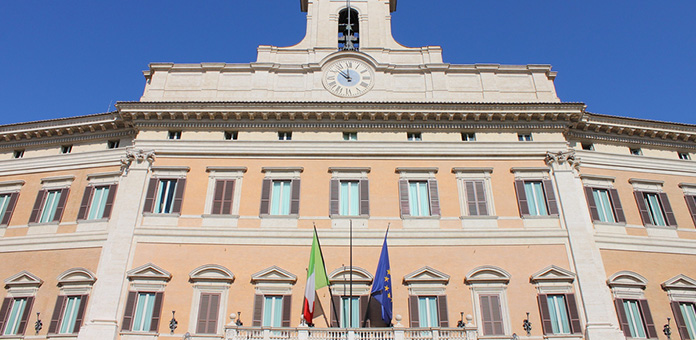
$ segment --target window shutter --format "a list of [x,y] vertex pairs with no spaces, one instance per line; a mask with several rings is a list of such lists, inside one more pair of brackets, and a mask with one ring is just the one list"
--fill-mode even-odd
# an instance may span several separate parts
[[80,304],[76,318],[74,327],[73,329],[73,333],[79,333],[79,331],[83,322],[84,316],[89,295],[82,295]]
[[359,323],[363,328],[367,319],[368,306],[369,302],[369,295],[362,295],[359,300],[360,316],[360,323]]
[[639,302],[641,313],[643,317],[644,323],[645,321],[646,330],[648,338],[658,338],[658,337],[655,325],[648,305],[648,300],[642,299],[637,301]]
[[674,315],[674,319],[682,339],[691,339],[683,316],[680,307],[679,302],[673,300],[670,304]]
[[687,195],[685,198],[694,223],[696,226],[696,196]]
[[418,296],[409,296],[409,308],[410,326],[411,328],[415,328],[420,326],[419,322],[418,305],[419,305],[418,300]]
[[128,295],[125,307],[121,330],[124,331],[130,331],[132,328],[132,324],[134,312],[136,306],[137,292],[130,291]]
[[600,221],[597,205],[594,199],[593,194],[593,188],[589,187],[584,187],[585,194],[592,221]]
[[153,308],[150,331],[153,332],[158,332],[159,328],[159,322],[161,314],[163,298],[163,293],[158,291],[155,295],[155,300]]
[[575,294],[569,293],[570,294],[565,294],[565,298],[568,311],[569,318],[571,329],[571,333],[576,334],[582,334],[582,328],[579,315],[576,301]]
[[64,188],[60,190],[60,195],[57,207],[53,218],[53,222],[60,222],[62,218],[63,213],[65,209],[65,207],[70,190],[69,188]]
[[148,188],[146,194],[146,198],[144,204],[143,212],[146,213],[152,213],[153,211],[156,192],[159,181],[157,178],[151,178],[149,182]]
[[225,180],[225,186],[222,204],[222,214],[228,215],[232,213],[232,208],[233,198],[234,194],[235,180]]
[[4,298],[2,304],[0,308],[0,333],[4,332],[4,327],[8,319],[9,315],[9,310],[13,300],[12,298],[6,297],[8,298]]
[[26,305],[18,328],[17,335],[24,335],[26,330],[26,329],[29,319],[34,301],[34,297],[28,297],[26,301]]
[[263,326],[262,325],[263,311],[264,299],[264,295],[258,294],[256,294],[254,298],[254,307],[252,321],[252,326],[257,327]]
[[544,335],[553,334],[553,330],[552,325],[547,299],[547,294],[538,294],[538,303],[539,307],[542,326],[543,332]]
[[409,195],[408,190],[408,186],[409,184],[407,180],[401,179],[399,182],[399,195],[400,199],[401,215],[404,216],[410,216]]
[[340,201],[339,203],[340,189],[340,181],[337,179],[331,179],[330,184],[330,214],[331,216],[335,215],[339,215],[340,210],[339,207]]
[[437,216],[441,215],[439,199],[439,195],[438,191],[437,180],[432,179],[428,181],[429,190],[430,198],[429,196],[430,202],[430,208],[431,216]]
[[85,189],[80,206],[77,219],[79,220],[83,220],[87,219],[88,215],[88,211],[94,188],[93,186],[87,186]]
[[209,311],[208,316],[208,320],[207,333],[212,334],[216,334],[217,332],[218,315],[220,303],[221,295],[219,294],[212,294],[210,301]]
[[502,316],[502,312],[500,304],[500,299],[498,295],[480,295],[480,302],[482,319],[483,335],[504,335]]
[[488,216],[487,202],[485,190],[485,186],[483,181],[476,181],[475,184],[477,200],[478,210],[478,215],[483,216]]
[[466,181],[465,184],[466,198],[468,210],[468,216],[478,216],[478,206],[476,196],[475,185],[475,181]]
[[524,185],[524,181],[520,180],[516,180],[515,185],[518,202],[519,211],[521,216],[529,216],[529,208],[528,204],[525,190]]
[[201,334],[206,334],[207,332],[208,317],[209,309],[211,294],[201,294],[200,299],[197,324],[196,333]]
[[340,327],[340,313],[338,316],[337,314],[341,308],[340,301],[341,297],[337,295],[332,295],[331,300],[331,326],[329,327],[333,327],[335,328]]
[[625,337],[631,337],[631,334],[629,326],[627,317],[623,306],[623,301],[625,300],[621,299],[617,298],[616,300],[615,298],[615,306],[619,320],[620,325]]
[[446,295],[441,295],[437,297],[438,310],[438,314],[440,327],[445,327],[443,328],[449,327],[448,318],[447,298]]
[[554,191],[553,185],[551,180],[544,180],[543,183],[549,215],[558,215],[559,213],[558,206]]
[[11,217],[16,206],[19,194],[18,192],[15,192],[10,195],[10,200],[7,207],[4,215],[0,224],[1,225],[8,225],[11,219]]
[[300,202],[300,179],[293,179],[291,182],[291,197],[290,214],[295,215],[299,214]]
[[176,185],[176,189],[175,196],[172,209],[172,213],[176,214],[180,214],[182,206],[184,193],[186,184],[186,178],[181,178],[177,180]]
[[651,223],[650,215],[644,200],[644,193],[641,191],[634,191],[634,194],[640,214],[642,221],[644,225],[650,225]]
[[367,179],[364,179],[360,180],[360,215],[368,215],[370,214],[369,203],[369,182]]
[[114,184],[109,186],[109,191],[102,218],[110,218],[114,203],[116,194],[117,193],[118,185]]
[[663,192],[659,194],[659,195],[668,225],[671,226],[677,226],[677,222],[673,211],[667,195],[667,194]]
[[222,214],[223,198],[224,194],[225,180],[216,180],[214,192],[212,209],[211,214]]
[[620,223],[625,223],[626,221],[625,215],[622,207],[617,189],[613,188],[609,190],[610,196],[614,210],[615,217],[617,222]]
[[283,298],[283,308],[282,323],[282,327],[290,327],[291,323],[291,295],[284,295]]
[[272,183],[272,179],[264,179],[262,183],[262,187],[260,207],[260,215],[266,215],[270,213],[270,192]]
[[64,307],[65,302],[67,297],[63,295],[59,295],[55,304],[48,331],[49,334],[58,334],[58,325],[60,324],[63,317]]
[[29,223],[37,223],[39,220],[47,192],[47,190],[40,190],[37,195],[37,197],[33,208],[30,217]]

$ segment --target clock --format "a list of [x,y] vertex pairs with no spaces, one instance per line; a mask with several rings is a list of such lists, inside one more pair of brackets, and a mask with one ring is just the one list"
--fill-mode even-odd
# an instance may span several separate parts
[[369,91],[374,86],[374,70],[366,63],[356,59],[340,59],[325,66],[322,81],[325,88],[334,95],[348,98],[361,96]]

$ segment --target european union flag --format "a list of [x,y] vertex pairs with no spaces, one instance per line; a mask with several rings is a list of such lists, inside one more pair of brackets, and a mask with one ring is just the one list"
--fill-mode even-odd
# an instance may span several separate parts
[[388,230],[386,231],[383,245],[371,293],[373,299],[380,303],[381,307],[381,314],[382,318],[387,325],[391,325],[392,315],[392,303],[393,299],[392,290],[392,282],[387,244],[387,238]]

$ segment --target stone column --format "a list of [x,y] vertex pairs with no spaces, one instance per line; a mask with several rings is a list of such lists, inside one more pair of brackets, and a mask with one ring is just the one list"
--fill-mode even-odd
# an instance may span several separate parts
[[626,340],[620,329],[611,294],[606,282],[606,273],[599,249],[594,240],[594,232],[583,190],[583,186],[577,172],[579,161],[575,159],[574,151],[554,153],[547,154],[546,162],[552,169],[557,188],[560,207],[568,234],[571,254],[574,263],[577,276],[579,292],[575,295],[581,299],[585,317],[585,336],[587,340]]
[[155,156],[153,151],[147,152],[140,150],[128,150],[125,157],[122,161],[122,176],[120,180],[116,199],[114,203],[112,216],[108,226],[108,235],[102,249],[96,275],[97,280],[91,292],[87,310],[84,318],[85,322],[78,335],[78,340],[89,340],[100,339],[104,340],[117,339],[119,331],[120,318],[119,309],[123,295],[129,258],[132,252],[134,231],[142,209],[141,204],[145,190],[147,176]]

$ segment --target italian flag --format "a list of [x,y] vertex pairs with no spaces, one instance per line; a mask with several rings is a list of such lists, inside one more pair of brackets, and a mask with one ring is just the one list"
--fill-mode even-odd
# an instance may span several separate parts
[[310,324],[312,323],[315,308],[316,294],[316,290],[328,286],[328,279],[319,243],[317,232],[315,227],[307,275],[307,280],[303,310],[303,315],[306,322]]

